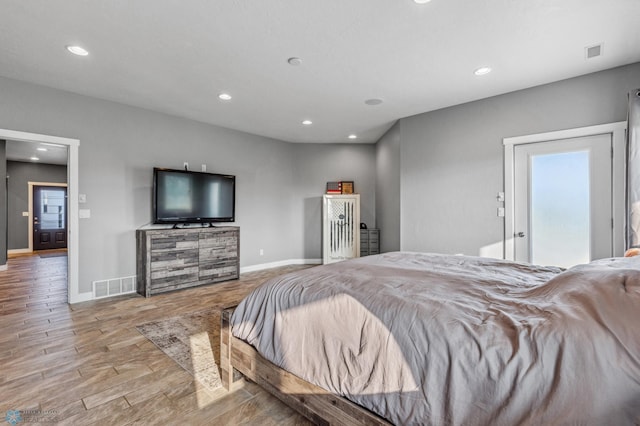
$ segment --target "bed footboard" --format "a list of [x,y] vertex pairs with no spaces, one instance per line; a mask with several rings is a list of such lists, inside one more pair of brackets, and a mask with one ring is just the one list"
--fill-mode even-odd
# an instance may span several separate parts
[[220,360],[220,372],[222,385],[226,390],[230,390],[234,387],[234,383],[241,381],[243,377],[241,373],[235,369],[233,367],[231,363],[231,349],[230,340],[232,336],[230,329],[230,317],[234,310],[234,308],[223,309],[221,316],[221,326],[220,337],[221,341]]
[[221,343],[221,379],[224,387],[228,390],[233,388],[235,383],[245,377],[256,383],[317,425],[389,425],[390,423],[375,414],[344,398],[333,394],[294,375],[276,366],[264,358],[251,346],[245,342],[232,336],[229,321],[233,309],[227,309],[222,312]]

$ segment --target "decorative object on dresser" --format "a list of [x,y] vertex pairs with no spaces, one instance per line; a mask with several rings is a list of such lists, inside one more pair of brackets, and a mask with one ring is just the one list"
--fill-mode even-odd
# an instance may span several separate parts
[[137,292],[146,297],[159,293],[235,279],[239,278],[239,227],[202,227],[167,229],[140,229],[136,230],[137,248]]
[[341,184],[341,188],[342,194],[353,194],[354,192],[354,182],[352,181],[342,181]]
[[341,182],[336,181],[336,182],[331,181],[333,182],[327,182],[326,187],[326,193],[329,194],[341,194],[342,192],[342,187]]
[[360,229],[360,256],[365,256],[372,255],[380,253],[380,241],[379,243],[380,229]]
[[354,186],[354,181],[330,181],[332,182],[327,182],[326,187],[326,194],[351,194],[355,193]]
[[335,194],[324,194],[323,199],[323,263],[330,263],[353,258],[359,257],[360,253],[360,194],[341,195]]

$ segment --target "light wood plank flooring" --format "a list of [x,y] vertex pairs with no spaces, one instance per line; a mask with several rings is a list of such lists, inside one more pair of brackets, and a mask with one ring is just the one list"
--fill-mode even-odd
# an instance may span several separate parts
[[71,305],[67,305],[66,276],[66,252],[56,256],[22,255],[10,256],[7,271],[0,271],[0,402],[0,420],[11,410],[20,410],[23,422],[33,421],[75,425],[179,424],[190,425],[308,425],[307,421],[256,385],[249,383],[231,392],[220,390],[213,392],[201,386],[183,369],[138,332],[134,326],[151,321],[208,308],[234,305],[252,289],[271,276],[305,267],[294,266],[243,274],[239,280],[145,298],[135,295]]

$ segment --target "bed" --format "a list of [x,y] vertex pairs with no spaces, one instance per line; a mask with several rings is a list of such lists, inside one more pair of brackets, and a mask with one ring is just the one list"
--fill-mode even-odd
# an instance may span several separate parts
[[603,259],[566,270],[487,258],[394,252],[310,268],[269,280],[246,297],[233,311],[226,314],[222,332],[221,366],[226,387],[239,377],[234,369],[262,385],[316,423],[341,424],[502,425],[525,424],[640,424],[640,257]]

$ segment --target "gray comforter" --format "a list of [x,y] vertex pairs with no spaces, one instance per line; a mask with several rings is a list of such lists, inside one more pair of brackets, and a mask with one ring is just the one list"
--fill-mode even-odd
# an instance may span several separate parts
[[266,359],[306,380],[345,397],[396,424],[451,425],[579,424],[608,425],[640,424],[640,257],[601,260],[566,270],[484,258],[411,253],[388,253],[312,268],[275,278],[252,292],[237,308],[232,319],[232,333],[255,347]]

